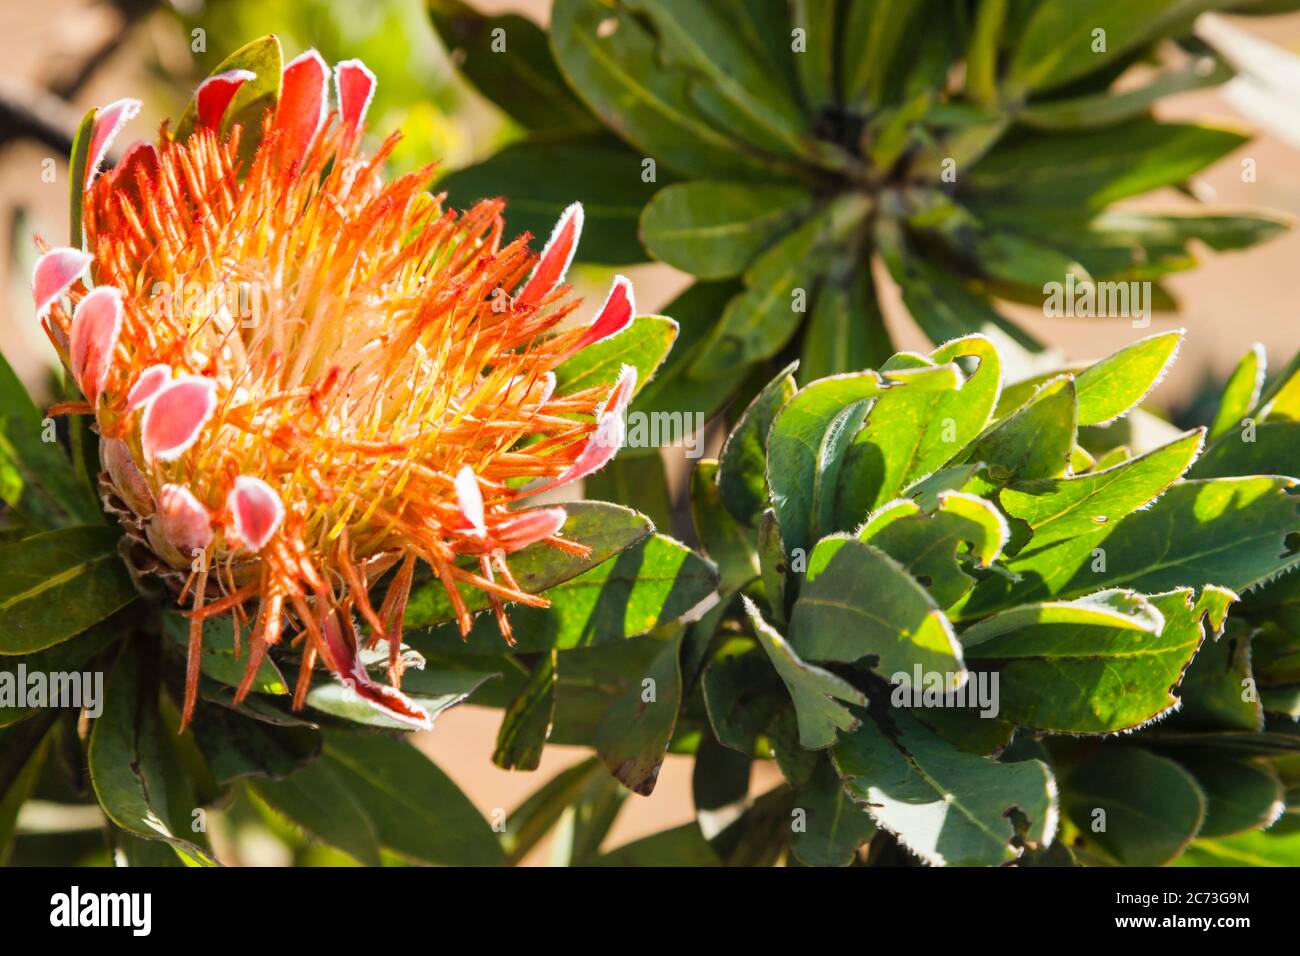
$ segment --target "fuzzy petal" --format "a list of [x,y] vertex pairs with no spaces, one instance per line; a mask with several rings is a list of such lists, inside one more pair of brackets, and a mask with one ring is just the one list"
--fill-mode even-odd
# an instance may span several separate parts
[[286,163],[300,160],[310,147],[325,122],[328,104],[329,69],[317,50],[310,49],[293,60],[285,67],[282,76],[282,90],[275,121],[276,128],[284,132],[281,148]]
[[624,415],[635,389],[637,374],[635,367],[623,364],[620,377],[608,399],[605,408],[597,418],[597,427],[587,445],[567,471],[539,487],[527,490],[526,494],[535,494],[568,484],[599,470],[613,458],[623,443],[626,429]]
[[137,115],[142,104],[138,99],[124,98],[100,108],[97,112],[92,131],[86,175],[84,186],[88,187],[97,174],[114,140],[122,128]]
[[93,289],[79,301],[74,311],[70,332],[69,342],[72,371],[83,392],[93,405],[97,402],[110,366],[122,327],[123,309],[121,294],[115,287],[101,286]]
[[278,529],[284,518],[284,507],[278,493],[261,479],[242,475],[236,478],[234,487],[227,498],[227,507],[233,518],[235,532],[243,544],[253,552],[261,551]]
[[141,441],[146,460],[173,460],[183,454],[197,439],[216,407],[216,384],[212,379],[194,375],[186,375],[173,380],[155,393],[153,399],[147,403],[141,426]]
[[568,517],[564,507],[553,507],[536,509],[522,512],[500,523],[493,532],[493,540],[509,552],[517,551],[557,533],[563,526]]
[[65,293],[84,272],[93,260],[92,256],[79,250],[68,247],[52,248],[38,260],[34,270],[32,284],[37,316],[41,317],[56,300]]
[[172,371],[169,365],[163,364],[155,364],[142,371],[128,392],[125,410],[127,414],[148,403],[171,378]]
[[203,552],[212,541],[213,535],[210,513],[186,486],[176,484],[166,484],[158,491],[157,514],[162,532],[168,542],[185,558],[192,558],[196,551]]
[[196,93],[197,125],[203,128],[218,129],[231,101],[242,85],[256,77],[254,72],[244,69],[233,69],[207,78],[199,86]]
[[517,299],[520,305],[535,305],[562,282],[573,259],[583,226],[584,212],[582,204],[576,201],[565,210],[550,237],[534,270]]
[[461,513],[470,527],[477,536],[482,537],[486,535],[484,504],[478,480],[470,466],[464,465],[455,479],[455,488]]
[[336,93],[341,120],[344,125],[356,129],[361,128],[373,98],[377,83],[375,75],[360,59],[351,59],[337,63],[334,72]]
[[620,333],[630,324],[635,314],[635,303],[631,281],[620,275],[615,277],[614,283],[608,296],[598,315],[574,347],[575,352],[604,339]]

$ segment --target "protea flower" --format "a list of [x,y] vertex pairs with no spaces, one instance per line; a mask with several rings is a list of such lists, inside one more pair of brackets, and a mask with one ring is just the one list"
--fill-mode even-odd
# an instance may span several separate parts
[[[397,133],[368,157],[358,147],[376,78],[359,60],[339,63],[332,74],[337,106],[331,112],[329,67],[314,50],[284,68],[277,105],[263,117],[256,152],[240,151],[241,127],[221,120],[250,71],[233,70],[208,78],[197,91],[193,133],[133,145],[115,170],[98,175],[112,141],[140,106],[124,99],[99,110],[90,140],[81,215],[86,249],[46,247],[34,273],[34,300],[45,329],[87,401],[60,410],[93,414],[101,437],[102,499],[127,531],[124,551],[135,570],[160,575],[189,609],[191,627],[184,716],[188,723],[196,702],[203,621],[223,612],[252,627],[241,701],[270,646],[287,638],[303,644],[294,705],[301,708],[317,658],[369,702],[412,726],[427,726],[428,715],[400,692],[402,617],[418,562],[427,564],[445,588],[464,634],[472,620],[458,587],[486,591],[505,641],[512,641],[505,603],[546,604],[512,577],[508,555],[536,543],[580,554],[587,548],[562,536],[563,507],[515,510],[528,496],[578,479],[607,463],[622,441],[623,413],[636,383],[630,366],[615,383],[556,396],[554,369],[580,349],[624,329],[634,314],[631,286],[620,276],[594,322],[563,323],[578,305],[563,282],[583,225],[582,207],[570,206],[539,257],[529,251],[527,235],[505,243],[501,200],[484,201],[460,215],[423,191],[430,168],[387,181],[382,170]],[[362,643],[389,642],[391,687],[375,683],[359,660]],[[368,589],[388,570],[394,573],[381,606],[373,606]]]

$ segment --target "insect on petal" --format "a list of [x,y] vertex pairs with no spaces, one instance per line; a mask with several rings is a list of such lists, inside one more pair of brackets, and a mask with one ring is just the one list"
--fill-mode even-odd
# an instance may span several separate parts
[[62,295],[66,292],[85,271],[93,259],[91,255],[69,247],[52,248],[38,260],[33,272],[33,291],[38,319]]
[[253,552],[261,551],[278,529],[284,518],[284,507],[278,493],[262,480],[249,476],[242,475],[236,478],[234,487],[227,498],[227,507],[233,518],[235,531],[242,543]]
[[455,478],[455,487],[459,507],[462,515],[477,536],[482,537],[486,535],[483,499],[477,477],[469,465],[464,465]]
[[127,414],[148,403],[171,378],[171,367],[165,364],[156,364],[143,370],[128,392],[125,410]]
[[584,211],[581,202],[575,202],[565,210],[550,237],[533,272],[518,297],[517,302],[522,305],[536,304],[562,282],[572,261],[582,230],[584,219]]
[[275,126],[284,133],[282,147],[285,163],[300,160],[310,147],[325,121],[328,104],[329,69],[317,50],[310,49],[289,63],[283,70],[281,96],[277,109]]
[[551,536],[560,530],[567,519],[567,512],[561,507],[535,509],[519,513],[498,525],[493,534],[494,540],[508,551],[516,551]]
[[233,69],[207,78],[199,86],[196,92],[197,125],[204,128],[215,129],[219,127],[232,99],[245,82],[255,79],[256,73],[245,69]]
[[635,313],[635,303],[631,281],[620,275],[615,277],[613,286],[603,306],[595,319],[574,347],[574,352],[621,332],[630,324]]
[[375,75],[360,59],[351,59],[337,63],[334,72],[336,93],[341,121],[346,126],[359,129],[363,123],[374,95],[377,83]]
[[84,185],[88,187],[98,172],[116,136],[125,125],[138,114],[142,101],[131,98],[123,98],[98,109],[93,125]]
[[203,427],[214,412],[216,404],[216,384],[212,379],[195,375],[187,375],[175,379],[156,392],[152,400],[147,403],[141,426],[141,442],[146,459],[167,461],[176,459],[196,441]]
[[161,488],[158,496],[157,511],[163,533],[169,543],[185,557],[192,557],[195,551],[205,551],[213,537],[210,513],[186,486],[168,483]]
[[122,327],[123,306],[120,290],[110,286],[100,286],[91,290],[75,307],[70,332],[69,347],[73,373],[83,392],[92,404],[96,403],[108,372]]

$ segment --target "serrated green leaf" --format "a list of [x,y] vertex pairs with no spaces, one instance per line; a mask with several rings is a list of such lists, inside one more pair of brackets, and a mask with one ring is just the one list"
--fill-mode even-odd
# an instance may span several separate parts
[[791,549],[812,547],[815,516],[813,493],[823,440],[830,425],[846,406],[879,396],[894,388],[905,388],[923,391],[952,391],[961,385],[961,374],[952,364],[881,373],[866,371],[823,379],[804,388],[778,412],[769,431],[767,463],[768,483],[785,544]]
[[806,215],[812,206],[812,196],[801,187],[779,183],[738,183],[699,180],[667,186],[655,195],[641,214],[639,235],[652,256],[703,279],[722,279],[740,274],[749,262]]
[[1174,360],[1183,335],[1181,330],[1149,336],[1084,369],[1075,376],[1075,385],[1078,401],[1078,420],[1080,425],[1102,425],[1113,421],[1140,403],[1161,379]]
[[452,172],[439,182],[438,189],[447,191],[449,204],[464,209],[480,199],[507,196],[509,227],[516,233],[526,231],[542,240],[549,235],[567,207],[576,200],[584,203],[584,234],[575,254],[577,261],[615,265],[639,263],[647,259],[636,234],[641,209],[670,177],[665,171],[649,184],[643,180],[642,157],[621,143],[604,137],[562,141],[526,141],[506,147],[480,163]]
[[[1192,776],[1175,762],[1137,747],[1102,747],[1091,760],[1071,770],[1063,782],[1062,807],[1082,833],[1085,845],[1093,844],[1125,866],[1159,866],[1174,860],[1197,834],[1205,815],[1205,799]],[[1094,822],[1103,819],[1104,826],[1094,827]]]
[[436,865],[467,866],[489,866],[501,863],[501,847],[491,827],[453,780],[425,755],[403,739],[359,733],[330,732],[325,739],[324,760],[370,819],[380,844],[405,856]]
[[1005,764],[959,751],[898,710],[863,722],[858,731],[840,741],[831,756],[851,798],[865,807],[879,826],[893,833],[907,848],[932,865],[998,865],[1016,858],[1020,852],[1010,844],[1015,832],[1007,813],[1015,807],[1029,820],[1028,841],[1039,844],[1050,843],[1055,833],[1056,809],[1055,785],[1048,767],[1037,759]]
[[927,511],[910,498],[896,501],[874,513],[857,534],[858,539],[881,550],[900,563],[910,575],[925,587],[940,608],[950,606],[974,586],[974,580],[963,570],[966,563],[985,569],[1000,555],[1009,533],[1005,520],[993,505],[981,498],[958,492],[941,492],[934,507]]
[[928,592],[895,560],[876,547],[848,537],[830,537],[819,542],[808,561],[807,574],[790,618],[790,640],[795,651],[807,660],[851,663],[874,656],[874,668],[888,679],[911,686],[915,681],[914,670],[943,675],[944,687],[958,687],[966,677],[961,652],[950,623]]
[[1113,524],[1153,501],[1182,476],[1200,451],[1204,433],[1198,428],[1169,444],[1138,457],[1128,459],[1108,469],[1073,476],[1012,483],[1000,493],[999,501],[1008,515],[1025,521],[1032,531],[1032,537],[1022,554],[1028,554],[1042,546],[1095,531],[1099,525]]
[[138,595],[115,549],[121,531],[101,525],[54,530],[0,546],[0,654],[23,654],[37,651],[76,636],[132,601]]
[[1059,477],[1066,472],[1076,440],[1077,428],[1076,422],[1077,406],[1074,378],[1067,375],[1048,381],[1020,408],[991,425],[967,447],[961,458],[963,462],[984,462],[991,481],[1002,483],[1018,479],[1022,481]]
[[1207,434],[1212,441],[1238,427],[1255,406],[1260,394],[1266,367],[1266,363],[1263,346],[1257,342],[1240,360],[1226,384],[1213,422]]
[[1223,632],[1205,641],[1184,675],[1178,693],[1184,705],[1168,719],[1169,728],[1190,729],[1258,731],[1264,727],[1264,714],[1257,694],[1246,693],[1255,680],[1251,664],[1251,639],[1249,626],[1234,616],[1227,621]]
[[845,680],[819,667],[805,663],[783,636],[763,620],[756,607],[748,598],[744,598],[746,610],[755,633],[790,694],[798,719],[800,745],[807,749],[823,749],[835,743],[838,731],[853,731],[860,722],[840,701],[853,704],[866,705],[866,697]]

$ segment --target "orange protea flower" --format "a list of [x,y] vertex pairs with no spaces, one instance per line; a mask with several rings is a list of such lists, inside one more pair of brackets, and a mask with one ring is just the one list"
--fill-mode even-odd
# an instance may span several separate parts
[[[548,604],[520,588],[506,556],[534,543],[585,555],[587,548],[562,536],[564,508],[514,509],[523,498],[584,476],[608,462],[622,440],[622,415],[636,382],[629,366],[617,383],[556,396],[554,369],[577,351],[626,327],[634,313],[631,286],[620,276],[594,323],[560,327],[577,305],[563,281],[581,231],[582,209],[569,208],[539,259],[528,250],[526,235],[504,243],[503,202],[486,200],[459,216],[423,191],[430,168],[386,182],[382,167],[398,136],[365,157],[358,145],[375,78],[358,60],[339,64],[334,76],[339,108],[329,113],[329,69],[313,50],[285,67],[279,104],[263,120],[260,144],[250,161],[240,164],[240,127],[219,135],[222,116],[249,73],[238,69],[209,79],[198,90],[195,131],[182,142],[163,128],[156,143],[133,146],[116,170],[96,176],[112,139],[139,106],[125,99],[99,111],[91,140],[82,214],[87,250],[46,248],[33,276],[36,304],[45,329],[87,398],[87,405],[62,409],[94,413],[101,436],[103,497],[126,529],[130,562],[170,581],[192,618],[184,719],[188,723],[196,701],[203,620],[221,612],[252,623],[247,672],[235,698],[242,701],[268,648],[287,630],[303,647],[294,705],[301,708],[317,658],[373,705],[414,726],[428,726],[427,714],[395,688],[373,682],[360,662],[355,611],[374,641],[390,642],[390,680],[398,685],[404,611],[417,562],[427,563],[445,588],[464,634],[472,622],[458,585],[486,591],[504,639],[512,640],[504,603]],[[381,607],[372,606],[368,589],[389,570],[395,571]]]

